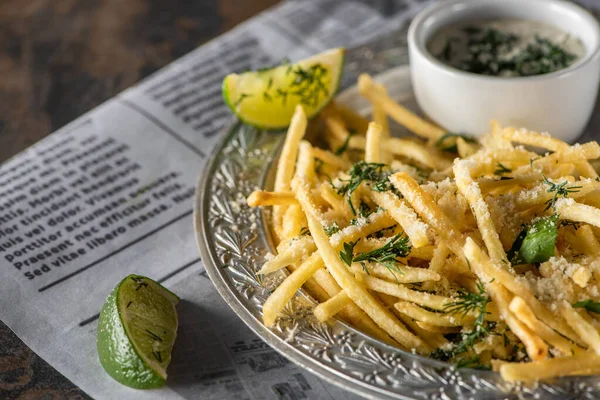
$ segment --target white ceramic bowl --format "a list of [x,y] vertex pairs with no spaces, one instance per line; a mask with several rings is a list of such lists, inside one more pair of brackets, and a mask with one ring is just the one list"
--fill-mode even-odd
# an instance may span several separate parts
[[[412,22],[408,34],[412,81],[416,97],[423,111],[436,122],[450,131],[478,135],[489,131],[490,120],[497,119],[501,124],[547,132],[566,141],[573,141],[582,133],[590,118],[597,96],[600,77],[600,26],[593,16],[577,5],[559,0],[450,0],[437,3],[421,12]],[[526,77],[515,77],[509,78],[479,75],[462,71],[449,66],[436,59],[427,49],[427,43],[440,28],[463,21],[489,19],[495,18],[514,18],[535,20],[555,26],[580,38],[586,50],[585,56],[567,68],[549,74]]]

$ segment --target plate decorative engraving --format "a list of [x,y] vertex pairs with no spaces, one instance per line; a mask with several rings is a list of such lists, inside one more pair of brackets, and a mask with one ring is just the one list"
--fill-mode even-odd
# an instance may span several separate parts
[[[343,323],[337,321],[330,324],[318,322],[312,313],[314,302],[305,293],[299,293],[286,307],[268,335],[261,334],[263,340],[272,345],[277,342],[289,351],[276,348],[293,361],[297,361],[297,352],[305,354],[312,370],[332,381],[359,393],[391,398],[434,399],[600,399],[600,378],[569,378],[530,387],[510,385],[502,381],[496,373],[466,369],[456,369],[450,365],[395,349],[364,335]],[[217,154],[200,191],[201,201],[196,215],[205,266],[220,292],[227,291],[237,299],[229,302],[236,312],[252,316],[250,327],[257,331],[255,324],[262,324],[260,317],[262,304],[286,274],[282,271],[265,277],[256,274],[271,250],[260,210],[248,208],[244,198],[256,188],[262,187],[271,164],[283,139],[282,133],[265,132],[234,122],[227,139]]]

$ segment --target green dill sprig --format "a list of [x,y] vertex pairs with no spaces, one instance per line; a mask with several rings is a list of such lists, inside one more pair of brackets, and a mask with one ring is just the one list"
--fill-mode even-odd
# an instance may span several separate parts
[[533,169],[533,163],[538,160],[542,158],[543,157],[536,157],[534,158],[530,158],[529,163],[531,168]]
[[360,263],[364,271],[369,274],[366,262],[371,262],[380,264],[387,268],[397,281],[396,273],[403,274],[404,272],[396,265],[402,262],[397,259],[407,257],[411,250],[408,237],[402,233],[397,235],[380,248],[354,255],[353,253],[356,242],[344,243],[342,252],[340,250],[340,258],[349,266],[354,262]]
[[161,337],[153,332],[147,329],[144,330],[148,333],[148,336],[152,339],[156,341],[162,342],[163,341]]
[[566,220],[561,220],[559,224],[559,227],[566,227],[570,226],[576,231],[580,228],[581,224],[582,223],[574,221]]
[[487,314],[486,306],[490,301],[490,297],[486,292],[483,282],[477,281],[477,293],[473,293],[465,290],[460,290],[458,296],[458,300],[454,302],[448,303],[444,308],[444,312],[452,314],[459,314],[463,317],[471,312],[476,312],[477,316],[475,320],[471,331],[463,334],[460,342],[454,345],[451,351],[451,359],[457,355],[468,352],[472,348],[474,344],[478,342],[490,334],[493,325],[484,321]]
[[498,167],[494,172],[495,175],[502,175],[506,173],[511,173],[512,171],[512,169],[510,169],[505,166],[499,162],[497,164]]
[[315,173],[318,174],[322,173],[321,172],[321,170],[324,164],[323,160],[316,158],[314,158]]
[[409,238],[402,233],[397,235],[380,248],[372,250],[368,252],[361,253],[354,257],[353,261],[360,263],[364,270],[368,271],[365,262],[373,262],[383,265],[397,281],[396,273],[403,274],[405,273],[396,265],[401,262],[397,259],[407,257],[412,249],[409,243]]
[[458,359],[455,365],[457,369],[464,368],[468,368],[484,370],[489,370],[492,368],[488,365],[482,364],[479,355],[475,355],[472,357],[466,357]]
[[251,94],[245,93],[241,93],[240,96],[234,104],[235,107],[238,107],[245,99],[254,96]]
[[351,168],[349,172],[350,178],[344,181],[344,185],[337,189],[337,193],[347,197],[347,201],[354,215],[357,214],[353,204],[352,205],[351,197],[352,193],[358,188],[363,181],[379,181],[383,174],[383,170],[386,166],[386,164],[378,163],[369,163],[362,161],[360,161]]
[[329,92],[324,83],[324,80],[328,73],[327,69],[321,64],[314,64],[307,69],[297,66],[291,70],[294,75],[294,80],[291,85],[290,94],[299,97],[300,103],[310,107],[315,107],[319,104],[320,96],[327,97]]
[[[356,217],[351,219],[349,224],[354,226],[358,224],[360,218],[368,218],[374,212],[368,204],[362,200],[361,201],[359,206],[358,213],[354,215],[356,215]],[[381,207],[379,207],[374,211],[379,211]]]
[[334,222],[330,225],[325,227],[325,233],[329,236],[331,236],[336,233],[340,231],[340,228],[336,221]]
[[469,143],[477,143],[477,140],[467,135],[455,133],[447,132],[438,139],[435,144],[437,148],[443,151],[454,153],[458,153],[457,143],[457,139],[461,138]]
[[464,353],[468,351],[477,343],[479,342],[489,335],[491,331],[492,324],[479,324],[479,326],[476,322],[473,326],[473,331],[463,334],[462,341],[457,344],[454,350],[455,355]]
[[358,254],[352,260],[356,262],[372,262],[381,264],[387,267],[395,267],[398,262],[397,258],[404,258],[409,255],[412,248],[409,242],[409,238],[402,233],[400,233],[394,237],[383,246],[380,248]]
[[299,233],[299,237],[300,236],[310,235],[310,231],[308,227],[302,227]]
[[386,178],[381,179],[374,184],[373,186],[373,190],[377,192],[393,191],[396,190],[392,183],[389,181],[389,177],[384,177]]
[[[369,163],[362,161],[360,161],[351,168],[348,173],[350,177],[348,180],[343,180],[344,184],[339,188],[337,188],[337,193],[347,197],[347,201],[354,215],[357,215],[357,211],[351,201],[351,195],[360,185],[364,181],[373,182],[372,189],[377,192],[391,191],[401,198],[402,196],[389,180],[390,172],[384,170],[387,166],[386,164],[378,163]],[[361,216],[365,216],[363,212]]]
[[154,351],[151,353],[154,358],[160,363],[162,362],[162,356],[160,351]]
[[447,361],[451,360],[454,356],[454,354],[453,349],[448,349],[438,348],[429,354],[429,357],[438,360],[443,361]]
[[368,204],[362,200],[361,201],[359,206],[358,215],[361,218],[367,218],[374,212]]
[[389,227],[385,228],[384,228],[371,234],[372,235],[367,236],[367,238],[375,238],[379,239],[384,237],[386,231],[390,231],[394,230],[397,226],[396,224]]
[[335,150],[335,155],[339,156],[343,154],[348,148],[351,137],[356,134],[356,130],[350,129],[348,135],[343,143],[340,147]]
[[462,318],[471,312],[477,312],[478,315],[475,321],[475,325],[482,325],[487,314],[486,307],[491,300],[485,290],[484,284],[479,279],[476,284],[477,290],[477,294],[460,288],[458,295],[458,300],[445,305],[444,311],[451,314],[460,314]]
[[582,186],[573,186],[567,187],[569,182],[565,180],[564,182],[558,183],[554,183],[549,180],[545,175],[541,175],[543,176],[543,183],[549,186],[547,193],[554,193],[553,198],[545,202],[546,206],[545,211],[551,208],[555,211],[555,204],[559,197],[567,198],[570,193],[579,192]]
[[575,308],[583,308],[587,310],[588,311],[595,313],[600,314],[600,302],[595,302],[592,300],[584,300],[586,301],[581,301],[577,302],[572,305]]

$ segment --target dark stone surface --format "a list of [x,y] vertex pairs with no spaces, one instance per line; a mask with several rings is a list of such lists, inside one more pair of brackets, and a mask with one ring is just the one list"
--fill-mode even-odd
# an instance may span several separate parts
[[228,30],[242,21],[278,2],[280,0],[206,0],[184,1],[150,0],[5,0],[0,2],[0,162],[24,149],[70,121],[203,43]]
[[[257,13],[279,2],[279,0],[205,0],[183,1],[153,0],[2,0],[0,4],[0,163],[89,110],[179,57]],[[77,399],[89,397],[24,345],[8,327],[0,322],[0,399]]]

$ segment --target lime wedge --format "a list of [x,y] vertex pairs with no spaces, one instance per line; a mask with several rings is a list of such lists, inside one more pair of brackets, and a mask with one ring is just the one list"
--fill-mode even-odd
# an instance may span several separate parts
[[224,100],[235,114],[243,121],[251,125],[266,129],[274,129],[288,127],[297,104],[301,104],[304,108],[308,118],[313,117],[328,104],[336,93],[339,85],[344,59],[345,48],[337,48],[329,50],[293,64],[283,64],[279,66],[267,69],[247,72],[240,74],[231,74],[224,78],[222,89]]
[[175,340],[178,322],[175,306],[179,300],[177,296],[156,282],[143,276],[129,275],[116,286],[107,299],[102,308],[99,319],[98,328],[97,348],[101,364],[108,374],[119,382],[127,386],[139,389],[149,389],[164,385],[167,377],[166,370],[171,358],[171,351]]

